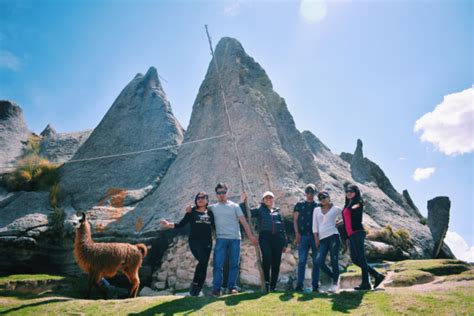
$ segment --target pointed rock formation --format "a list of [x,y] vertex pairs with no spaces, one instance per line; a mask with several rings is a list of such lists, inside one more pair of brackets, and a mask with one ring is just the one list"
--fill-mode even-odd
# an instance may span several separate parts
[[52,124],[48,124],[44,130],[40,133],[40,137],[41,136],[45,138],[48,138],[53,137],[57,134],[56,130],[50,125]]
[[24,143],[26,142],[31,134],[24,119],[22,109],[14,102],[6,100],[0,100],[0,166],[3,167],[14,164],[16,159],[23,154]]
[[387,196],[404,209],[411,214],[421,219],[423,217],[416,206],[414,204],[407,190],[403,191],[403,195],[397,192],[384,172],[378,165],[363,155],[363,142],[358,138],[356,150],[353,155],[348,153],[341,153],[340,157],[351,165],[351,173],[353,178],[356,182],[363,183],[374,182]]
[[[145,75],[139,74],[124,88],[100,123],[76,153],[73,158],[76,162],[67,163],[61,171],[61,186],[64,192],[72,197],[72,203],[75,208],[84,210],[98,203],[113,191],[124,189],[128,190],[139,189],[154,183],[158,177],[162,177],[176,156],[177,146],[181,143],[183,136],[183,129],[172,113],[170,105],[163,90],[155,68],[151,67]],[[123,155],[136,151],[145,151],[139,154]]]
[[52,162],[65,162],[71,159],[80,147],[88,138],[91,134],[93,130],[88,130],[79,132],[63,133],[57,133],[49,124],[42,133],[43,139],[40,145],[40,155]]
[[[312,156],[294,122],[284,100],[273,89],[272,84],[264,70],[252,57],[248,56],[239,42],[232,38],[222,38],[217,45],[215,52],[220,76],[225,93],[230,118],[244,170],[250,187],[258,201],[263,192],[270,189],[274,191],[284,214],[289,215],[295,202],[302,197],[301,190],[307,182],[319,182],[320,178]],[[144,231],[159,230],[159,218],[166,217],[174,220],[182,216],[185,205],[193,200],[193,196],[199,191],[204,190],[210,193],[210,197],[214,198],[214,188],[217,182],[226,182],[230,189],[229,194],[236,200],[241,191],[240,174],[233,144],[229,136],[190,144],[186,143],[223,135],[229,135],[230,130],[214,60],[212,60],[193,106],[193,110],[184,141],[175,160],[156,191],[137,207],[141,210],[154,210],[146,215]]]
[[369,169],[364,159],[363,150],[363,143],[359,138],[357,141],[357,146],[353,156],[352,157],[351,166],[351,170],[353,179],[360,183],[364,183],[370,181],[371,177]]
[[432,199],[427,202],[428,213],[427,224],[433,236],[434,242],[433,258],[438,258],[438,257],[443,246],[443,242],[447,232],[449,226],[450,210],[451,203],[449,197],[440,196]]

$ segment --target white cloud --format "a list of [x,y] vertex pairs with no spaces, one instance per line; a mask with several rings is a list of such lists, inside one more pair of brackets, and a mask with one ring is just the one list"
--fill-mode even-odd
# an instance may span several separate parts
[[419,181],[424,180],[430,178],[433,173],[435,172],[435,168],[433,167],[429,167],[425,168],[417,168],[412,176],[412,177],[415,181]]
[[19,70],[21,67],[21,63],[19,58],[15,55],[9,51],[5,50],[0,50],[0,68],[5,68],[13,70]]
[[434,110],[425,114],[415,122],[414,132],[421,132],[420,139],[425,142],[429,142],[435,145],[436,148],[447,155],[454,155],[474,152],[474,100],[473,95],[474,91],[473,87],[460,92],[451,94],[445,96],[443,102],[436,106]]
[[399,157],[398,160],[403,161],[407,160],[406,159],[405,157]]
[[444,241],[450,248],[456,257],[461,260],[469,262],[474,262],[474,246],[469,246],[462,236],[455,232],[448,231],[444,240]]
[[229,16],[235,16],[239,14],[242,8],[242,5],[243,1],[241,0],[234,0],[228,5],[224,8],[224,13]]
[[302,0],[300,4],[300,13],[307,22],[311,23],[318,22],[324,19],[327,13],[327,6],[325,0]]

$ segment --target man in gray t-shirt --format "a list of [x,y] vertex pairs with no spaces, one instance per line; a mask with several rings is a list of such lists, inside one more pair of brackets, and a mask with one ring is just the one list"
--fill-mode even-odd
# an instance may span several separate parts
[[223,269],[226,255],[229,255],[229,267],[228,288],[231,294],[237,293],[236,286],[236,282],[238,274],[240,258],[240,244],[241,236],[239,223],[242,225],[250,241],[256,245],[257,241],[256,237],[252,234],[251,230],[239,205],[227,199],[227,186],[223,183],[219,183],[215,189],[218,199],[218,203],[208,206],[213,213],[215,222],[217,239],[214,249],[213,289],[212,295],[217,296],[221,295],[221,290],[223,274]]

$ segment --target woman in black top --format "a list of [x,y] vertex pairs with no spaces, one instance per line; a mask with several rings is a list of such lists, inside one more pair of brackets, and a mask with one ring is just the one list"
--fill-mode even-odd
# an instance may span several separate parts
[[344,225],[349,241],[351,259],[353,263],[361,268],[362,274],[362,283],[354,289],[359,290],[368,290],[372,289],[369,278],[369,274],[374,277],[374,288],[377,288],[385,278],[385,276],[377,271],[369,265],[366,258],[364,242],[366,235],[362,222],[364,203],[358,186],[354,185],[348,185],[345,190],[346,195],[344,208],[342,213],[343,217]]
[[[262,254],[262,266],[265,280],[266,292],[274,291],[278,280],[282,253],[286,252],[287,242],[283,218],[280,213],[278,208],[274,208],[274,194],[268,191],[263,194],[263,200],[259,208],[251,209],[251,216],[257,218],[259,237],[259,243]],[[242,203],[241,207],[244,213],[246,213],[246,203]],[[245,193],[243,193],[243,200],[246,201],[247,197]]]
[[202,288],[206,278],[208,264],[212,246],[212,228],[215,228],[214,223],[214,217],[212,211],[207,209],[208,203],[208,195],[204,192],[199,192],[195,197],[195,206],[193,207],[191,212],[185,214],[184,218],[177,224],[163,220],[161,222],[162,226],[169,228],[181,228],[190,223],[190,231],[188,241],[191,252],[198,261],[190,291],[190,296],[198,296]]

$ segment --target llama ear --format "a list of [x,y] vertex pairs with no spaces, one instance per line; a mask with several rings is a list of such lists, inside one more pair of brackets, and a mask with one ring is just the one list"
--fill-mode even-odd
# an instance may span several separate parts
[[81,223],[85,221],[86,220],[86,216],[85,212],[82,212],[82,218],[80,220]]

